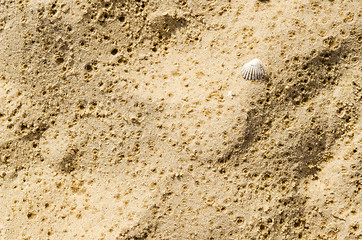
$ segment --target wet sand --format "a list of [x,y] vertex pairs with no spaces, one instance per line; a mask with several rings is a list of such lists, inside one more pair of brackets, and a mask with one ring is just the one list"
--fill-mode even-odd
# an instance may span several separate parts
[[[362,91],[361,66],[362,21],[360,1],[219,1],[75,0],[0,1],[0,239],[358,239],[362,237],[361,218],[362,123],[361,110]],[[266,65],[267,75],[261,80],[245,80],[241,75],[242,65],[255,58],[259,59]]]

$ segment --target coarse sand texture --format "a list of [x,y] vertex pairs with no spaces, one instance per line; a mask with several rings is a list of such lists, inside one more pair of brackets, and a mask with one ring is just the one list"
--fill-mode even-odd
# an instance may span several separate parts
[[[268,1],[244,0],[0,0],[0,239],[55,239],[182,240],[186,239],[205,240],[263,239],[352,240],[362,239],[362,63],[362,0],[272,0]],[[243,76],[243,65],[256,57],[265,65],[265,70],[254,79]]]

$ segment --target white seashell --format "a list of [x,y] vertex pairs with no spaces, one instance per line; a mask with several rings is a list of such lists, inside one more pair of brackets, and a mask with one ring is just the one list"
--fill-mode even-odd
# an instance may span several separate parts
[[247,80],[261,80],[265,73],[265,67],[259,59],[256,58],[251,61],[243,65],[241,73],[244,79],[245,78]]

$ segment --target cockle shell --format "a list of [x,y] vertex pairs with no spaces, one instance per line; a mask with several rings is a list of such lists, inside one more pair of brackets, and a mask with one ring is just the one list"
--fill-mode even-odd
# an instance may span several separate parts
[[245,78],[247,80],[260,80],[265,74],[265,67],[259,59],[256,58],[243,65],[241,73],[244,79]]

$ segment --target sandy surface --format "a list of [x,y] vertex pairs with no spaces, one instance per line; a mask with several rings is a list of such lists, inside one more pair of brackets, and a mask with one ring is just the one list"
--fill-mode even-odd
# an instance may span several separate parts
[[[185,0],[162,1],[150,0],[0,0],[0,239],[362,239],[361,187],[362,155],[362,62],[362,2],[358,0],[231,1]],[[241,77],[241,66],[255,57],[262,59],[269,73],[262,81],[248,81]]]

